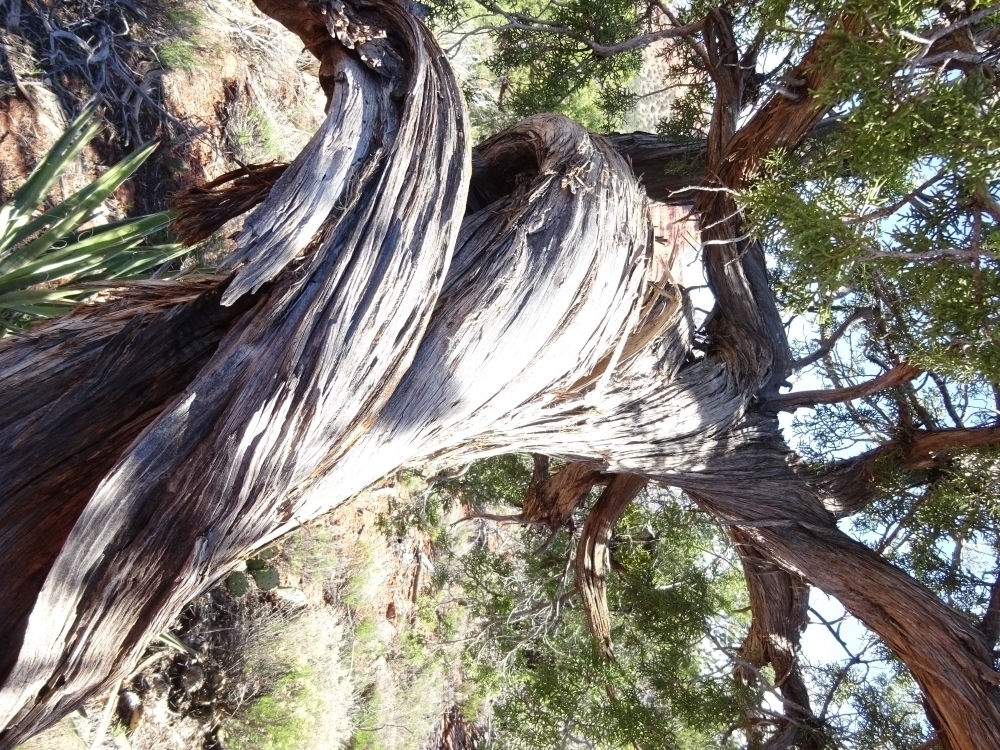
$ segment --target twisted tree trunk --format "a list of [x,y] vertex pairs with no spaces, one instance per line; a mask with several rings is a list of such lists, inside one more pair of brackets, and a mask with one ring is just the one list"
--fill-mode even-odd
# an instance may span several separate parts
[[[394,0],[372,3],[257,0],[259,7],[295,31],[318,58],[331,105],[325,124],[245,224],[230,279],[137,291],[141,306],[94,308],[0,348],[0,483],[0,562],[30,574],[0,583],[0,748],[12,748],[123,675],[186,602],[223,575],[250,550],[337,504],[404,464],[431,460],[456,462],[515,449],[578,461],[597,473],[633,475],[609,486],[608,497],[625,498],[647,478],[683,488],[767,557],[837,597],[903,657],[926,694],[947,748],[1000,747],[1000,708],[991,653],[979,631],[903,573],[840,532],[825,505],[831,485],[797,475],[766,402],[786,375],[789,357],[759,248],[732,241],[731,201],[724,197],[700,202],[712,244],[705,263],[719,304],[708,329],[713,343],[705,356],[693,350],[691,313],[682,289],[645,282],[652,239],[645,196],[631,168],[610,143],[555,115],[534,117],[480,145],[471,159],[461,94],[439,48],[424,27]],[[708,172],[716,176],[760,159],[752,138],[709,138]],[[592,535],[594,561],[620,503],[614,505]],[[772,144],[782,105],[761,120]],[[803,133],[816,118],[795,119]]]

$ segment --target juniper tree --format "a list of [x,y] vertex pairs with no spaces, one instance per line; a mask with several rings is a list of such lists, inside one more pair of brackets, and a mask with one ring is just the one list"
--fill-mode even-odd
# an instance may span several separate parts
[[[0,550],[7,567],[23,573],[0,580],[1,747],[11,747],[121,676],[188,599],[223,576],[243,555],[407,463],[455,463],[517,450],[539,455],[522,511],[527,520],[558,526],[595,484],[605,486],[582,528],[575,565],[588,628],[606,653],[614,653],[604,571],[609,533],[648,480],[675,487],[727,528],[743,559],[753,616],[744,646],[756,669],[772,668],[786,702],[766,737],[769,746],[812,746],[818,719],[796,662],[808,583],[835,597],[884,641],[920,686],[937,739],[946,748],[997,747],[1000,708],[994,659],[1000,596],[981,575],[968,599],[939,597],[967,572],[959,560],[951,577],[933,575],[940,548],[866,545],[839,529],[837,519],[860,514],[891,536],[902,518],[964,541],[993,510],[976,488],[994,485],[992,463],[958,454],[994,444],[1000,432],[977,392],[993,397],[996,379],[996,8],[916,2],[877,9],[848,3],[670,6],[567,4],[509,10],[493,4],[514,39],[556,39],[566,72],[618,87],[636,64],[627,57],[648,40],[675,39],[690,93],[682,122],[666,126],[682,144],[639,135],[602,138],[558,115],[541,113],[472,147],[460,89],[435,40],[410,8],[395,3],[257,0],[257,6],[293,31],[317,59],[329,103],[327,120],[292,166],[239,171],[188,197],[182,230],[195,237],[259,201],[221,278],[144,287],[2,345]],[[704,324],[696,325],[688,294],[671,278],[648,278],[651,237],[646,196],[689,203],[700,221],[703,264],[715,305]],[[842,432],[861,452],[846,455],[836,433],[823,452],[792,454],[778,426],[779,411],[839,403],[863,437]],[[792,353],[779,305],[815,315],[823,332],[818,349]],[[833,388],[781,394],[793,370],[822,362]],[[937,502],[942,480],[968,484],[960,514]],[[919,580],[886,558],[922,548],[929,563],[907,563]],[[848,332],[863,370],[837,353]],[[532,52],[540,72],[549,71],[545,50]],[[546,455],[569,462],[552,475]]]

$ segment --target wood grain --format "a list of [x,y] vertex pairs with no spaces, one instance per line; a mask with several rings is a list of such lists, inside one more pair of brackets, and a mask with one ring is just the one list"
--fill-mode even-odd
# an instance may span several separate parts
[[[229,278],[133,291],[129,301],[91,308],[25,337],[0,343],[0,481],[0,563],[27,573],[0,591],[0,750],[10,749],[121,677],[190,598],[213,584],[252,549],[322,513],[403,465],[430,461],[458,463],[503,452],[526,451],[565,459],[587,475],[630,475],[628,491],[648,479],[684,489],[767,561],[835,596],[901,656],[923,691],[946,749],[1000,747],[1000,697],[992,653],[980,631],[900,570],[841,532],[827,507],[832,479],[801,473],[771,414],[761,408],[787,374],[790,357],[759,246],[739,239],[734,203],[724,190],[699,200],[707,273],[718,303],[705,329],[708,347],[695,347],[692,307],[683,289],[647,280],[653,238],[645,194],[629,164],[608,141],[559,116],[539,114],[478,146],[475,183],[464,107],[457,83],[429,32],[399,2],[256,1],[297,34],[320,61],[320,78],[330,97],[328,120],[247,221]],[[704,159],[716,187],[738,188],[774,144],[792,147],[819,117],[814,103],[774,101],[737,134],[731,112],[719,111]],[[599,613],[599,546],[616,514],[596,515],[585,556]],[[816,63],[805,70],[813,86],[834,70]],[[711,21],[716,43],[726,37],[724,12]],[[724,45],[715,51],[726,74]],[[788,654],[769,655],[776,668]]]

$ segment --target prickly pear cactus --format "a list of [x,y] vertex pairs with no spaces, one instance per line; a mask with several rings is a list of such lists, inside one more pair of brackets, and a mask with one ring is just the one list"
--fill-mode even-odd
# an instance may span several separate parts
[[225,587],[233,596],[238,598],[244,596],[249,590],[250,585],[246,574],[241,571],[234,571],[225,579]]
[[251,573],[259,589],[265,591],[273,589],[277,587],[279,583],[279,574],[276,568],[263,568],[262,569],[252,570]]

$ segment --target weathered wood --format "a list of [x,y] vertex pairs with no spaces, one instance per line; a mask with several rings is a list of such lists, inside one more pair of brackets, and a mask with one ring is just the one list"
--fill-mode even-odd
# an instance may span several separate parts
[[765,408],[777,411],[793,412],[800,408],[812,407],[821,404],[841,403],[873,395],[882,391],[905,383],[919,376],[923,370],[908,363],[902,363],[869,381],[852,386],[842,388],[795,392],[774,396],[768,400]]
[[601,472],[586,464],[571,461],[551,476],[546,475],[541,481],[532,481],[527,489],[522,507],[523,521],[544,524],[553,530],[564,528],[570,520],[575,510],[602,478]]
[[19,649],[28,616],[43,581],[72,528],[99,483],[130,444],[204,366],[233,321],[250,307],[253,301],[228,309],[220,307],[219,279],[210,279],[195,283],[160,283],[134,289],[122,300],[100,308],[84,308],[76,314],[0,348],[0,369],[4,374],[4,387],[0,391],[0,425],[4,460],[0,462],[0,481],[5,490],[0,499],[0,557],[19,572],[0,581],[0,679],[6,676]]
[[[335,206],[291,177],[297,174],[308,181],[316,177],[304,166],[271,192],[269,203],[285,203],[284,192],[309,195],[311,210],[329,210],[313,243],[313,227],[264,225],[259,241],[274,252],[266,258],[251,250],[241,255],[246,264],[223,300],[229,302],[262,283],[309,246],[308,254],[255,304],[252,315],[242,316],[184,391],[146,430],[106,475],[75,524],[38,593],[17,658],[0,691],[0,747],[10,747],[118,675],[186,600],[269,530],[292,515],[282,500],[295,485],[310,478],[323,456],[349,445],[389,395],[407,368],[429,319],[457,235],[468,176],[468,144],[460,94],[428,32],[401,9],[386,7],[382,24],[408,65],[404,81],[381,77],[352,56],[340,55],[335,81],[351,93],[342,104],[351,108],[359,96],[374,119],[366,125],[370,145],[362,167],[351,174],[350,188]],[[335,109],[299,160],[306,165],[336,156],[341,128],[357,128]],[[57,408],[70,410],[81,392],[74,388]],[[284,250],[275,250],[271,239],[279,234]],[[395,85],[411,90],[401,101]],[[126,357],[118,364],[125,370],[134,363]],[[339,168],[331,179],[348,174]]]
[[276,162],[246,165],[239,169],[228,172],[205,184],[191,186],[170,196],[171,209],[178,213],[172,224],[172,229],[180,241],[186,244],[193,244],[207,239],[232,219],[250,211],[266,199],[275,184],[288,168],[287,164]]
[[[831,482],[798,474],[773,417],[759,408],[786,375],[790,359],[759,246],[736,239],[735,205],[723,190],[700,200],[708,275],[719,304],[708,325],[708,353],[695,352],[690,309],[682,290],[645,283],[652,238],[644,194],[629,166],[608,142],[557,116],[539,115],[493,137],[477,149],[476,184],[469,199],[471,160],[460,92],[435,42],[400,4],[256,0],[298,34],[321,61],[321,79],[331,98],[329,119],[246,224],[229,286],[215,279],[171,309],[162,302],[134,314],[103,307],[32,336],[0,345],[0,370],[12,385],[0,423],[0,470],[54,511],[55,542],[39,545],[41,562],[0,608],[0,620],[12,626],[0,658],[0,749],[11,748],[119,677],[189,598],[213,583],[250,549],[333,506],[404,464],[429,460],[461,461],[516,449],[574,461],[589,471],[636,475],[684,489],[771,560],[838,598],[902,657],[925,693],[946,748],[1000,747],[1000,708],[991,653],[980,631],[891,564],[841,533],[824,504]],[[739,188],[771,144],[794,145],[819,115],[807,101],[767,105],[751,124],[762,132],[716,133],[705,155],[716,188]],[[0,563],[15,566],[38,537],[21,500],[2,505]],[[807,70],[817,87],[827,67]],[[724,15],[714,21],[724,39]]]
[[608,565],[608,547],[614,527],[630,504],[648,484],[648,478],[630,474],[619,474],[612,479],[589,513],[582,529],[575,560],[576,577],[580,598],[590,631],[605,656],[610,658],[614,655],[605,576]]
[[[750,627],[739,652],[740,658],[756,670],[770,664],[774,671],[774,681],[781,693],[786,721],[767,741],[767,750],[780,750],[793,747],[803,750],[820,750],[829,743],[811,709],[809,694],[801,672],[800,655],[801,635],[808,623],[808,583],[799,575],[783,570],[753,545],[749,537],[739,527],[730,527],[729,532],[739,555],[748,589],[752,618]],[[760,674],[737,664],[736,675],[750,684],[758,681]]]

